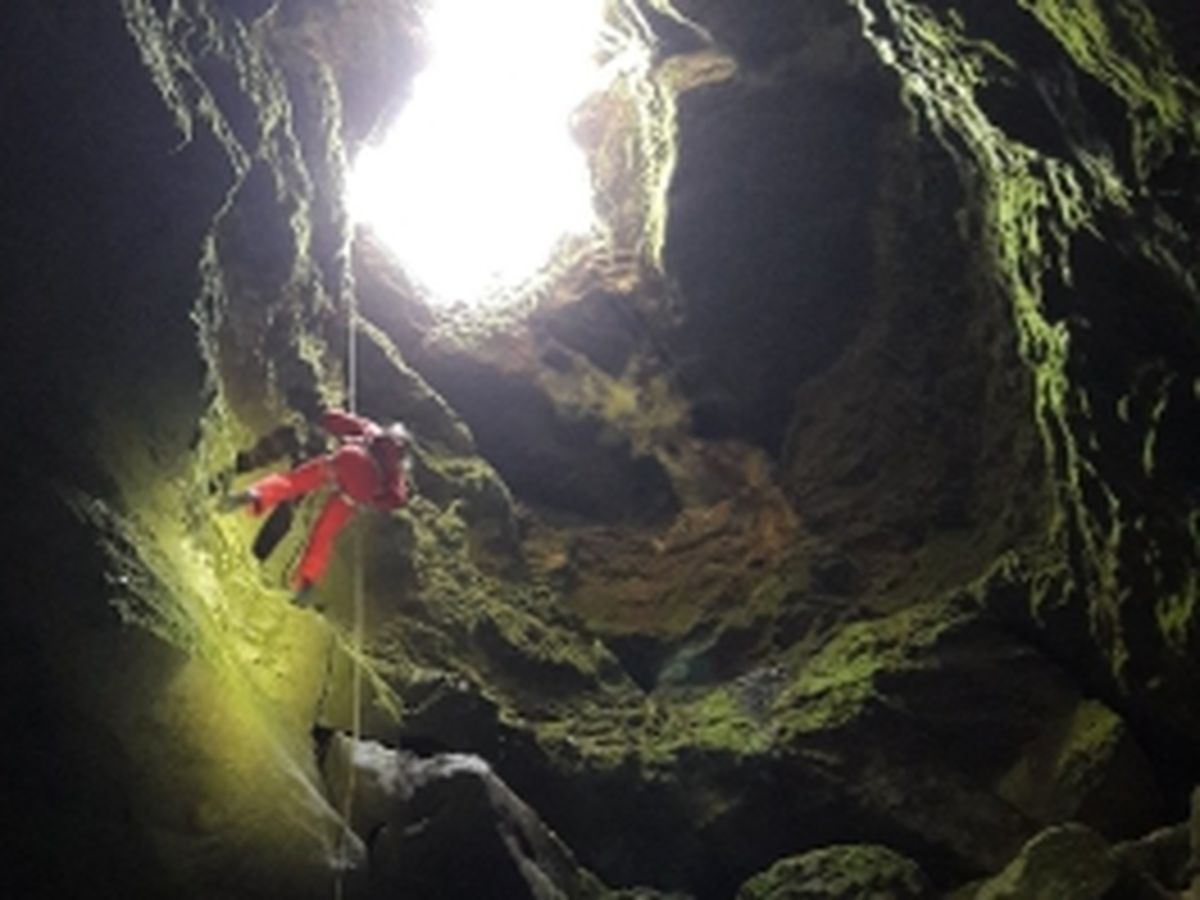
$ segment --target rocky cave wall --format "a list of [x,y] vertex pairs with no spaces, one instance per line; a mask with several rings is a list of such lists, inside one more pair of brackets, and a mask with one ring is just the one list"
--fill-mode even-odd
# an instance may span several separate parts
[[[924,895],[1160,896],[1192,878],[1186,825],[1198,743],[1196,401],[1198,22],[1188,4],[866,0],[744,5],[704,0],[636,4],[659,44],[650,77],[670,145],[667,192],[642,206],[602,167],[622,245],[545,293],[527,318],[467,335],[445,326],[346,217],[340,190],[352,151],[393,109],[424,52],[416,19],[404,3],[121,2],[79,10],[21,1],[0,50],[7,76],[5,377],[16,569],[3,630],[10,770],[11,877],[32,896],[326,896],[348,861],[347,890],[367,896],[484,896],[460,863],[469,854],[496,895],[608,896],[629,886],[700,897]],[[404,418],[418,436],[416,501],[401,515],[361,522],[320,591],[323,613],[290,608],[284,584],[312,512],[300,507],[279,548],[263,562],[252,555],[256,524],[217,512],[221,493],[322,446],[313,415],[347,399],[348,310],[358,309],[358,403],[369,415]],[[609,160],[627,104],[590,110],[598,167]],[[353,637],[355,569],[365,584],[364,644]],[[351,830],[344,798],[347,769],[358,772]]]

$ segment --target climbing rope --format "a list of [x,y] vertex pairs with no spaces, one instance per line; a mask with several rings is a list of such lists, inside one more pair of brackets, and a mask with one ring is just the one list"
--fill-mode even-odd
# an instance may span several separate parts
[[[349,843],[353,832],[351,826],[356,778],[353,753],[361,737],[362,723],[362,669],[361,660],[363,651],[365,610],[364,602],[363,535],[361,523],[355,523],[352,572],[353,624],[351,639],[351,728],[352,743],[347,760],[346,780],[341,812],[341,822],[334,895],[336,900],[343,900],[345,873],[349,866]],[[357,413],[357,369],[357,314],[352,291],[347,302],[348,333],[347,338],[347,400],[350,413]]]

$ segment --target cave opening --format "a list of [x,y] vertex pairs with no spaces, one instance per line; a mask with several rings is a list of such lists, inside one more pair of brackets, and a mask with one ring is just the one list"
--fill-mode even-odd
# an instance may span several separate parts
[[499,7],[472,7],[447,1],[421,6],[422,65],[403,87],[404,95],[386,104],[372,134],[357,151],[347,177],[347,202],[353,220],[365,227],[401,269],[417,295],[435,308],[463,310],[509,306],[548,288],[579,258],[611,243],[612,226],[603,215],[604,201],[595,195],[613,187],[611,179],[635,175],[600,171],[594,143],[586,147],[586,109],[608,104],[619,81],[644,77],[651,51],[644,34],[629,26],[629,4],[613,0],[596,0],[566,5],[540,0],[524,0]]

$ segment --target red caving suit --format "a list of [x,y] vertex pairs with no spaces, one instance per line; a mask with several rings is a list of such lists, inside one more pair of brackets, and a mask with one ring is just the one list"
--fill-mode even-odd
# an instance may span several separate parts
[[335,539],[351,518],[356,506],[369,505],[386,511],[404,507],[408,500],[408,488],[403,461],[403,450],[386,438],[384,430],[370,420],[341,411],[329,411],[322,416],[322,426],[342,441],[342,445],[328,455],[311,460],[288,472],[269,475],[250,487],[254,500],[250,510],[258,516],[282,502],[307,494],[327,484],[334,488],[317,519],[295,576],[296,585],[301,586],[318,582],[328,565]]

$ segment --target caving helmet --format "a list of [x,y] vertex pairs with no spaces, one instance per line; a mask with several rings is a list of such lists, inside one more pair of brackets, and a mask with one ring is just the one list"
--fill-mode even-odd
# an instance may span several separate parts
[[403,454],[407,453],[411,444],[411,435],[407,428],[401,423],[397,421],[387,426],[384,430],[384,436]]
[[372,436],[369,442],[369,448],[371,452],[380,463],[386,465],[408,465],[408,459],[411,442],[411,435],[405,426],[399,422],[395,422],[382,428]]

